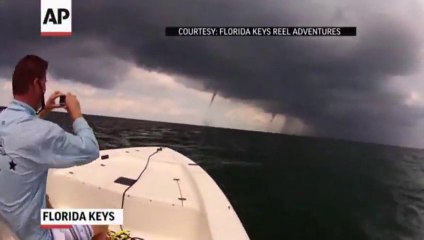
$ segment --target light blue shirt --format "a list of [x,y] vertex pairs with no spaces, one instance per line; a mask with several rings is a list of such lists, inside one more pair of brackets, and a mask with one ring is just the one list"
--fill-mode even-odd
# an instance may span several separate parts
[[33,108],[22,102],[13,100],[8,107],[0,113],[0,214],[9,224],[21,240],[30,240],[51,239],[50,232],[40,228],[40,210],[46,207],[46,182],[49,168],[65,168],[89,163],[99,157],[99,146],[94,134],[85,119],[79,118],[73,122],[73,128],[75,135],[68,133],[56,124],[39,118]]

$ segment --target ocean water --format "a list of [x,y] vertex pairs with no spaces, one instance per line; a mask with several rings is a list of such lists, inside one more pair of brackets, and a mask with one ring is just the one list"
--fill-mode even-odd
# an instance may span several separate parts
[[[388,240],[407,240],[424,239],[424,152],[421,150],[333,140],[204,127],[114,118],[87,116],[87,120],[93,126],[102,149],[142,146],[163,146],[172,148],[187,156],[199,164],[211,175],[227,196],[236,210],[251,239],[311,240],[315,239],[332,240],[359,240],[363,239]],[[53,113],[47,118],[71,131],[71,123],[65,114]]]

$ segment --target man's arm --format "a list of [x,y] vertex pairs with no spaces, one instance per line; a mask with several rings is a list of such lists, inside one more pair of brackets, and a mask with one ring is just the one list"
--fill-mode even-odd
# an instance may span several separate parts
[[[17,149],[16,153],[22,156],[33,160],[35,163],[43,168],[63,168],[86,164],[93,161],[99,157],[99,146],[93,131],[82,116],[80,105],[75,95],[68,93],[66,99],[66,108],[73,122],[73,134],[67,132],[58,125],[48,121],[38,119],[33,122],[28,122],[28,126],[22,125],[20,129],[28,135],[24,138],[13,138],[17,142],[28,141],[24,146]],[[15,144],[11,142],[10,146],[17,146],[23,144]]]
[[56,91],[52,93],[52,94],[48,99],[46,102],[45,108],[38,114],[38,117],[41,119],[45,119],[46,117],[53,109],[63,107],[59,104],[55,104],[56,99],[62,95],[65,95],[59,91]]
[[51,123],[48,131],[44,137],[43,143],[41,147],[43,158],[40,163],[50,168],[64,168],[79,165],[86,164],[93,161],[99,157],[99,146],[92,129],[89,126],[85,119],[79,116],[73,123],[73,128],[75,135],[67,132],[56,124]]

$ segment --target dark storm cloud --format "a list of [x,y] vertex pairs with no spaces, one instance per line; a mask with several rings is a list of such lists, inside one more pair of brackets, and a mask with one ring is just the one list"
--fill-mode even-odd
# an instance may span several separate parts
[[[393,16],[390,11],[399,7],[387,8],[396,1],[379,1],[382,6],[376,14],[368,4],[375,1],[357,1],[362,4],[352,5],[344,1],[330,1],[326,4],[309,1],[181,1],[73,1],[74,35],[71,39],[43,39],[39,37],[39,1],[13,1],[1,3],[0,12],[2,19],[0,25],[6,34],[0,41],[6,48],[0,59],[0,65],[9,66],[25,52],[35,52],[45,56],[52,62],[55,74],[101,87],[111,87],[118,83],[120,74],[127,69],[119,59],[134,62],[145,68],[180,75],[186,85],[194,87],[193,81],[201,82],[204,87],[223,96],[252,102],[273,114],[285,114],[299,119],[312,128],[314,133],[319,135],[396,144],[399,135],[422,118],[422,109],[403,106],[404,95],[386,90],[385,85],[390,77],[407,74],[416,71],[420,36],[407,24],[417,17],[413,11],[406,17]],[[175,38],[164,37],[164,27],[170,25],[358,25],[358,37],[354,38]]]
[[0,46],[2,46],[2,54],[0,54],[0,73],[1,77],[7,78],[11,77],[14,65],[21,58],[27,54],[36,54],[41,56],[49,61],[50,74],[56,77],[72,79],[76,81],[84,82],[100,88],[111,88],[117,84],[121,80],[120,76],[126,71],[127,67],[122,60],[117,59],[110,50],[106,39],[97,40],[86,34],[76,34],[71,38],[44,38],[40,37],[40,1],[0,1],[0,27],[2,31],[2,36],[0,40]]

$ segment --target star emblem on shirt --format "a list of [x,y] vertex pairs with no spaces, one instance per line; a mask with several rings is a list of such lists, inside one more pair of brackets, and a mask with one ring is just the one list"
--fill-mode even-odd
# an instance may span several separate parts
[[14,162],[13,160],[9,162],[10,170],[16,171],[15,170],[15,168],[17,164],[15,163]]

